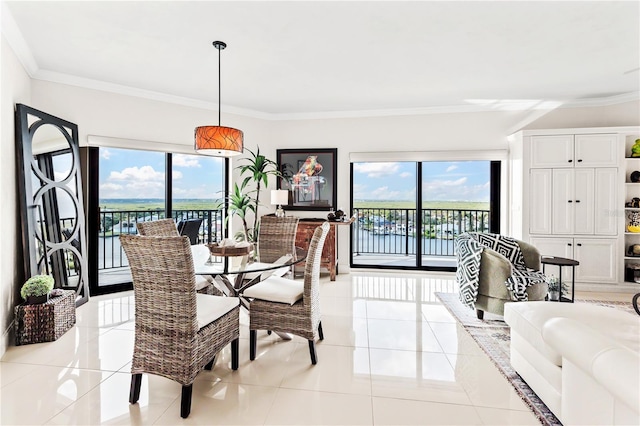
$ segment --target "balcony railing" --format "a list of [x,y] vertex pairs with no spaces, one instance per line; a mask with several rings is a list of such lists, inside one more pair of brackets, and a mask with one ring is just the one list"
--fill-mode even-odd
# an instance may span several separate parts
[[[116,210],[118,211],[100,211],[100,229],[98,241],[99,258],[98,265],[99,270],[125,267],[129,265],[118,238],[119,234],[137,234],[137,223],[165,219],[165,211]],[[207,243],[219,240],[222,233],[222,210],[172,210],[172,218],[177,222],[187,219],[198,218],[203,219],[198,238],[198,243]]]
[[[407,256],[416,254],[417,236],[422,236],[422,254],[429,256],[455,256],[453,240],[460,233],[468,231],[488,232],[489,224],[489,210],[426,209],[422,209],[422,227],[416,234],[416,209],[363,208],[353,210],[358,219],[353,226],[353,235],[352,248],[354,255],[402,255]],[[119,210],[121,211],[100,211],[99,254],[99,270],[126,267],[128,262],[118,239],[119,234],[137,234],[137,222],[165,219],[164,211]],[[204,219],[199,234],[199,243],[217,242],[222,234],[222,210],[174,210],[171,217],[177,222],[184,219],[199,218]]]
[[358,218],[353,228],[353,244],[352,248],[354,255],[369,254],[415,255],[418,236],[422,239],[422,255],[433,256],[451,256],[455,255],[453,241],[456,236],[464,232],[489,232],[489,210],[431,209],[422,209],[422,226],[417,230],[416,209],[361,208],[353,210]]

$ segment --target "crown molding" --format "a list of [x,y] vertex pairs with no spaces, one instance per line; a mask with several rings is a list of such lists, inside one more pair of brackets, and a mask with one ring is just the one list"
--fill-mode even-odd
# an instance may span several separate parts
[[0,3],[1,26],[0,24],[1,31],[9,45],[27,73],[32,79],[38,70],[38,65],[12,14],[5,1]]
[[[214,111],[218,112],[218,103],[210,102],[183,97],[128,86],[75,76],[67,74],[44,70],[39,70],[33,77],[34,79],[44,81],[57,83],[127,96],[169,103],[184,106]],[[272,114],[222,104],[222,110],[226,113],[266,120],[272,120]]]

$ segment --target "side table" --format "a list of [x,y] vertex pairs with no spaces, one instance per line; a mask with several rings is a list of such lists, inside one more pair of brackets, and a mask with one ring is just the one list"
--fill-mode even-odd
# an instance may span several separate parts
[[46,303],[31,305],[22,304],[15,307],[15,344],[19,345],[55,341],[73,326],[76,322],[76,310],[75,299],[76,293],[72,290],[64,290],[64,293],[60,296],[50,298]]
[[[547,256],[543,255],[541,258],[541,262],[544,274],[546,265],[553,265],[558,267],[558,279],[560,283],[560,293],[559,302],[569,302],[573,303],[575,294],[575,267],[579,265],[578,261],[571,259],[553,256]],[[571,299],[565,297],[562,291],[562,267],[572,267],[571,284]]]

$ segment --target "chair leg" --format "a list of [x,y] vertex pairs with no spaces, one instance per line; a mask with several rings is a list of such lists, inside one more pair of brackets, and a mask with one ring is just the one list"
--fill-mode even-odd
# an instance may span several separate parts
[[315,344],[314,340],[310,340],[308,341],[309,345],[309,348],[311,359],[312,364],[315,365],[317,364],[317,358]]
[[142,373],[132,374],[131,381],[129,401],[131,404],[135,404],[139,399],[142,377]]
[[323,340],[324,338],[322,326],[321,322],[319,322],[318,329],[319,336],[319,340]]
[[481,309],[476,309],[477,318],[481,320],[483,319],[484,315],[484,311],[480,310]]
[[181,405],[181,410],[180,414],[182,418],[186,418],[189,416],[191,408],[192,390],[192,384],[187,386],[182,386]]
[[236,370],[238,369],[239,361],[239,338],[235,338],[231,343],[231,362],[232,370]]
[[214,363],[215,365],[217,355],[217,353],[210,362],[205,365],[205,370],[212,370]]
[[255,330],[250,330],[250,359],[251,361],[255,360],[256,355],[257,341],[257,331]]

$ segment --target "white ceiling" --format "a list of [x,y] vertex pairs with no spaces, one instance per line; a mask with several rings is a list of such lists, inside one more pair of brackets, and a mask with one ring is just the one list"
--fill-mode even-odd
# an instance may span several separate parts
[[277,117],[308,115],[368,113],[504,105],[517,104],[530,106],[546,101],[564,103],[587,99],[637,99],[640,87],[640,2],[554,2],[366,1],[340,2],[318,1],[259,2],[175,1],[104,2],[6,1],[3,6],[3,33],[33,78],[55,81],[213,107],[217,104],[217,51],[210,42],[224,40],[229,47],[222,51],[222,111]]

